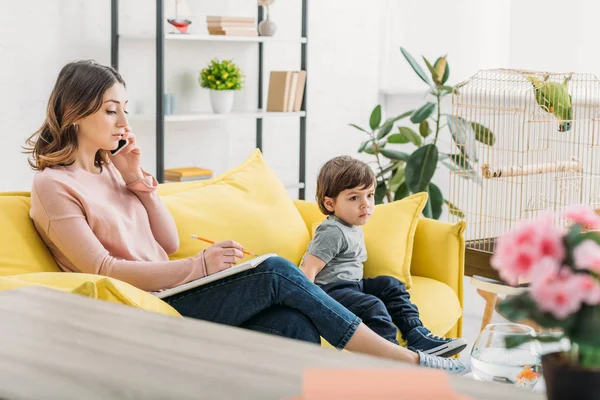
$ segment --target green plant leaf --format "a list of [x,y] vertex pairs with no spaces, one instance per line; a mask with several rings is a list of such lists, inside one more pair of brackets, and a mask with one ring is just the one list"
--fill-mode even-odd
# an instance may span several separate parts
[[470,123],[460,117],[454,116],[448,116],[447,119],[450,132],[454,141],[461,153],[471,160],[478,162],[475,135]]
[[450,160],[458,167],[465,172],[472,171],[473,171],[473,169],[464,155],[459,153],[455,153],[457,154],[451,154],[450,156]]
[[508,297],[497,305],[497,311],[511,321],[518,322],[527,319],[531,319],[543,328],[562,328],[567,336],[575,322],[575,313],[561,320],[557,319],[550,313],[541,312],[538,308],[536,303],[530,298],[528,293],[523,293],[518,295]]
[[447,93],[451,93],[455,92],[458,94],[457,90],[454,87],[450,86],[441,85],[437,87],[439,88],[438,89]]
[[448,207],[448,210],[450,214],[458,217],[462,219],[465,219],[465,214],[457,207],[449,201],[445,199],[444,202]]
[[428,121],[426,120],[424,121],[422,121],[419,126],[419,132],[423,138],[424,138],[428,137],[431,132]]
[[487,145],[493,146],[495,142],[495,138],[493,132],[486,127],[480,124],[474,122],[470,122],[470,123],[475,135],[475,140]]
[[506,347],[510,349],[531,341],[536,341],[546,343],[550,343],[559,342],[564,337],[560,336],[548,335],[543,336],[533,335],[510,335],[505,338],[505,343]]
[[382,116],[381,111],[381,106],[377,105],[373,110],[370,117],[370,126],[373,131],[375,131],[379,126],[380,125]]
[[568,333],[571,340],[581,346],[586,346],[596,348],[600,348],[600,306],[592,306],[584,305],[576,315],[576,320],[570,332]]
[[369,132],[361,127],[357,125],[350,123],[349,125],[368,134],[370,135],[370,132]]
[[432,219],[433,218],[433,214],[431,206],[431,203],[428,201],[425,206],[422,213],[424,217]]
[[429,102],[424,105],[418,109],[414,111],[410,118],[411,122],[415,123],[420,123],[430,117],[435,110],[436,108],[436,104],[432,102]]
[[367,154],[374,155],[375,153],[372,145],[369,145],[368,147],[367,145],[363,151]]
[[400,184],[404,181],[405,173],[405,168],[403,167],[398,167],[395,171],[392,177],[389,182],[390,187],[395,186]]
[[467,178],[473,181],[479,185],[481,185],[482,181],[481,177],[477,175],[477,173],[473,170],[465,170],[461,168],[452,162],[447,159],[441,159],[441,163],[445,166],[451,171],[460,174],[461,177]]
[[438,148],[433,144],[429,144],[419,148],[409,156],[406,166],[405,174],[408,187],[412,193],[416,193],[425,191],[433,176],[437,167],[438,155]]
[[375,198],[375,204],[381,204],[386,196],[386,186],[385,181],[381,180],[383,181],[379,181],[376,187],[374,196]]
[[407,50],[402,47],[400,49],[403,55],[413,69],[422,80],[429,85],[431,85],[431,83],[428,78],[425,72],[417,62]]
[[404,144],[409,142],[408,138],[400,133],[396,133],[389,136],[387,140],[389,142],[387,143],[400,144]]
[[368,144],[372,142],[372,139],[367,139],[369,140],[364,141],[361,145],[358,150],[359,153],[364,151]]
[[439,80],[438,75],[435,69],[426,58],[424,55],[423,57],[422,57],[425,63],[431,74],[433,81],[437,84]]
[[443,57],[439,57],[434,64],[434,68],[437,69],[437,66],[438,68],[440,62],[446,61],[445,63],[444,74],[442,78],[441,83],[442,85],[445,84],[449,77],[449,65],[447,61],[445,56]]
[[380,130],[387,129],[388,129],[388,125],[389,126],[393,127],[394,123],[411,115],[414,111],[415,110],[411,110],[404,113],[399,116],[389,119],[388,118],[380,128]]
[[416,145],[416,146],[420,146],[422,142],[421,137],[415,132],[411,129],[407,127],[400,127],[399,130],[399,134],[404,137],[408,141]]
[[391,131],[393,127],[393,124],[389,124],[390,119],[388,119],[377,131],[377,139],[382,139],[388,135]]
[[444,202],[443,194],[442,193],[438,186],[431,182],[430,182],[427,189],[429,194],[428,199],[428,203],[430,203],[430,207],[432,215],[430,218],[439,219],[442,213],[442,209]]
[[410,192],[406,183],[407,182],[403,182],[398,188],[395,193],[394,197],[394,201],[400,200],[410,195]]
[[407,153],[389,149],[380,149],[380,153],[386,157],[392,160],[395,160],[408,161],[409,157],[409,153],[408,155]]

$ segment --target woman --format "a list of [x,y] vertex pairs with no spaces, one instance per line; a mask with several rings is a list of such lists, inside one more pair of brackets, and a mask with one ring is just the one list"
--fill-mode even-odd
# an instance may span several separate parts
[[[229,268],[243,257],[242,246],[234,241],[219,242],[188,259],[170,261],[167,255],[176,251],[179,245],[176,227],[170,214],[156,192],[157,181],[140,167],[140,150],[127,122],[127,97],[125,83],[119,73],[112,68],[89,61],[68,63],[61,71],[49,100],[46,119],[39,130],[27,140],[27,152],[31,154],[30,165],[36,170],[32,190],[30,215],[39,233],[63,270],[104,275],[125,281],[143,290],[152,291],[173,287]],[[458,372],[464,368],[459,360],[438,358],[427,354],[411,352],[380,337],[368,328],[354,315],[309,281],[299,269],[285,259],[274,257],[253,269],[164,299],[184,316],[231,325],[316,343],[320,335],[337,348]],[[116,149],[121,139],[127,139],[130,143],[113,157],[108,151]]]

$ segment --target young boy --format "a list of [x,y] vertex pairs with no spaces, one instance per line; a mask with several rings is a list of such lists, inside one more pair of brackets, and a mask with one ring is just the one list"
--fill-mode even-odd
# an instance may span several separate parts
[[410,296],[402,282],[390,276],[381,276],[374,278],[363,278],[363,263],[367,258],[362,227],[374,212],[375,175],[369,166],[362,162],[346,155],[329,160],[320,171],[317,183],[317,202],[322,212],[327,215],[327,219],[319,225],[302,261],[301,270],[327,293],[363,320],[366,325],[385,339],[397,344],[396,336],[398,328],[411,350],[442,357],[448,357],[459,353],[467,346],[464,338],[450,339],[433,335],[420,321],[418,309],[410,300]]

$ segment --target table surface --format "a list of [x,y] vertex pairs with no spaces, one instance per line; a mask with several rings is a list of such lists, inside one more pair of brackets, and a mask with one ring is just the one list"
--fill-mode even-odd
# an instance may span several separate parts
[[[99,399],[103,398],[184,399],[279,399],[300,396],[302,389],[302,371],[308,368],[374,368],[395,369],[412,368],[406,364],[364,355],[340,352],[301,342],[192,319],[172,317],[43,288],[34,287],[0,292],[0,398],[21,399]],[[450,383],[454,390],[477,399],[544,399],[543,395],[510,387],[500,389],[498,385],[450,375]]]

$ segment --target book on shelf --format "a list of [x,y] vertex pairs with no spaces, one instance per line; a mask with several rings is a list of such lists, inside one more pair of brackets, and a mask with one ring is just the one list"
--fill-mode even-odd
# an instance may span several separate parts
[[271,71],[269,85],[267,103],[267,111],[276,112],[300,112],[305,89],[306,77],[306,71]]
[[181,168],[164,169],[164,179],[170,181],[179,182],[210,179],[213,175],[213,171],[209,169],[200,168],[196,167],[185,167]]
[[207,27],[209,34],[214,35],[245,36],[258,36],[256,19],[253,18],[239,17],[206,16]]

